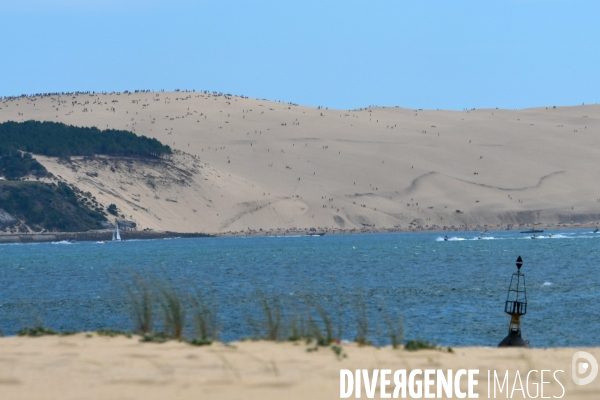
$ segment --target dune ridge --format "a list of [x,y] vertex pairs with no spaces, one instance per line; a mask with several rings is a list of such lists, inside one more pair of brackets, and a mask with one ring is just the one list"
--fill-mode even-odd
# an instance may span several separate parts
[[354,110],[332,110],[209,92],[140,92],[95,94],[87,93],[5,98],[0,101],[0,122],[33,120],[61,122],[72,125],[131,130],[137,134],[155,138],[176,150],[170,162],[161,163],[127,158],[97,157],[93,159],[73,157],[71,161],[35,156],[55,176],[93,194],[105,206],[114,202],[125,216],[136,221],[141,229],[215,233],[302,228],[357,230],[387,229],[391,230],[480,228],[499,229],[538,223],[550,225],[578,223],[595,225],[600,219],[600,187],[594,184],[600,177],[600,170],[594,167],[600,155],[600,106],[544,107],[520,110],[484,109],[458,111],[418,110],[395,107],[370,107]]

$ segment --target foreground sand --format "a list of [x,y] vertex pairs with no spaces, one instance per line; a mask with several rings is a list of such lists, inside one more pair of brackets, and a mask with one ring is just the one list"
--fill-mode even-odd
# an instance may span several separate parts
[[[72,336],[31,338],[12,337],[0,339],[0,398],[5,399],[180,399],[339,399],[340,369],[454,369],[480,369],[478,389],[481,398],[487,398],[487,371],[495,369],[503,374],[509,369],[511,386],[517,369],[524,376],[531,370],[565,370],[557,375],[565,390],[564,399],[596,399],[600,397],[600,377],[587,386],[576,386],[571,379],[571,359],[576,350],[586,350],[600,360],[600,348],[577,349],[571,348],[537,349],[457,348],[451,353],[433,350],[411,352],[388,348],[358,347],[354,344],[343,346],[347,358],[338,359],[330,348],[322,348],[314,352],[307,352],[307,345],[303,343],[246,342],[198,347],[176,342],[163,344],[141,343],[136,338],[87,336],[83,333]],[[562,389],[550,376],[551,385],[545,385],[545,396],[560,396]],[[541,375],[534,373],[529,378],[539,383]],[[512,398],[522,398],[519,391]],[[530,386],[532,396],[535,387]]]
[[55,175],[89,192],[106,206],[114,202],[126,216],[138,222],[139,227],[180,232],[203,232],[211,233],[259,229],[326,227],[340,229],[468,227],[488,225],[490,229],[537,222],[552,224],[600,222],[600,186],[592,184],[600,179],[600,106],[547,107],[519,110],[480,109],[464,111],[418,110],[390,107],[369,107],[358,110],[330,110],[241,97],[194,92],[151,92],[36,96],[0,100],[0,121],[23,121],[31,119],[128,130],[158,139],[178,151],[170,165],[123,160],[80,160],[68,164],[42,157],[37,158]]

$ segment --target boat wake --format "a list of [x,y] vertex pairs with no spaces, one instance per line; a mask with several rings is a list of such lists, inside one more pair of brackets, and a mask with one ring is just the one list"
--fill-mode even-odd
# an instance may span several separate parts
[[579,234],[575,233],[555,234],[550,233],[548,234],[536,234],[534,238],[530,235],[490,236],[481,235],[473,237],[461,237],[457,236],[449,237],[438,237],[434,240],[438,242],[449,241],[467,241],[490,240],[523,240],[556,239],[587,239],[600,238],[600,235],[592,234]]
[[446,239],[442,237],[439,237],[435,240],[438,241],[464,241],[469,239],[467,239],[458,237],[454,237],[448,238]]

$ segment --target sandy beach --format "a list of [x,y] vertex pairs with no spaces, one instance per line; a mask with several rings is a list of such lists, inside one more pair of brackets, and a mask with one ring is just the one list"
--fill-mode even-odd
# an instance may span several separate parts
[[48,95],[11,98],[0,101],[0,121],[23,121],[31,119],[102,128],[124,129],[155,138],[176,150],[170,163],[99,157],[95,159],[73,158],[70,162],[39,156],[35,157],[56,177],[91,193],[105,206],[114,202],[127,218],[135,220],[140,228],[185,232],[217,233],[298,229],[385,230],[501,229],[528,226],[538,222],[549,225],[596,224],[600,221],[600,189],[588,183],[599,180],[595,163],[600,155],[600,106],[544,107],[520,110],[484,109],[456,111],[426,110],[374,106],[355,110],[332,110],[229,95],[195,92],[142,92],[134,93]]
[[[226,345],[221,343],[198,347],[173,341],[164,344],[140,343],[137,337],[101,337],[96,334],[81,333],[72,336],[12,337],[0,339],[0,393],[3,398],[20,399],[179,399],[334,399],[340,396],[340,369],[389,369],[393,370],[436,369],[447,370],[478,369],[476,392],[480,398],[487,398],[487,370],[496,371],[503,377],[508,369],[511,390],[518,370],[524,382],[528,372],[537,369],[529,376],[529,392],[533,396],[541,378],[540,370],[564,370],[555,374],[560,385],[546,372],[544,376],[544,396],[561,396],[564,387],[564,400],[595,399],[600,395],[600,379],[586,386],[575,386],[571,377],[571,359],[576,350],[585,350],[600,359],[599,348],[508,349],[486,348],[454,348],[452,354],[445,350],[424,350],[413,352],[389,348],[360,347],[355,344],[342,345],[341,355],[337,356],[329,347],[322,347],[315,351],[306,351],[311,347],[303,342],[237,342]],[[516,391],[512,398],[523,398],[521,391]],[[466,381],[461,382],[461,389],[466,391]],[[504,392],[496,398],[507,398]],[[380,398],[378,386],[375,398]]]

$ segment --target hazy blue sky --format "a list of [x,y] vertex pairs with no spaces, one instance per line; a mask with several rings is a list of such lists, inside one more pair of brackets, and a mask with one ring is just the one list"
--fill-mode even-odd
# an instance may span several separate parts
[[600,0],[522,0],[302,1],[66,0],[0,0],[0,95],[63,91],[117,91],[139,89],[185,89],[208,90],[334,108],[355,108],[370,105],[399,105],[404,107],[457,109],[491,107],[520,108],[544,105],[568,105],[600,102]]

